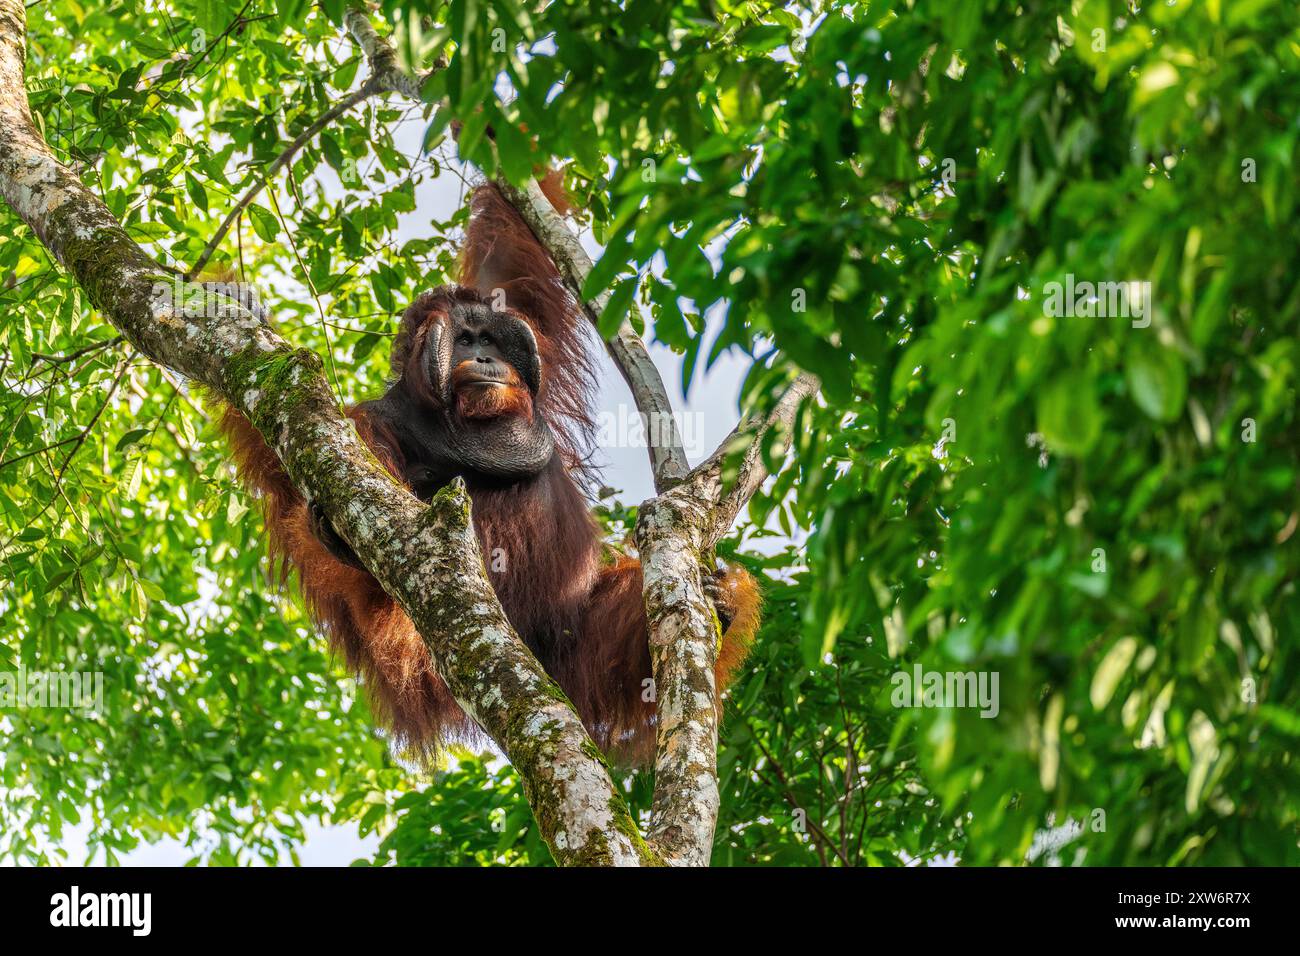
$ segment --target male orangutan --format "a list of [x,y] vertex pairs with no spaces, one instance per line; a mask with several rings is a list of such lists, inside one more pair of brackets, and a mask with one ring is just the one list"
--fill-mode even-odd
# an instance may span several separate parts
[[[425,292],[405,311],[392,357],[394,382],[384,395],[349,410],[360,435],[386,467],[424,501],[454,476],[463,476],[472,500],[472,518],[496,593],[512,625],[573,703],[595,742],[618,763],[643,764],[654,756],[655,704],[647,689],[651,668],[639,562],[626,557],[604,561],[601,538],[577,479],[594,431],[589,405],[595,372],[584,342],[582,318],[549,257],[495,186],[485,185],[474,193],[461,268],[461,284]],[[377,716],[409,751],[426,756],[442,741],[475,739],[477,731],[434,671],[428,651],[407,617],[363,568],[323,515],[303,500],[264,441],[238,412],[227,408],[222,423],[244,482],[263,497],[272,554],[282,572],[295,568],[309,608],[354,669],[362,674]],[[758,624],[758,594],[752,577],[735,567],[710,582],[724,629],[715,676],[720,694],[742,663]],[[552,176],[543,183],[556,208],[565,211],[562,191]]]

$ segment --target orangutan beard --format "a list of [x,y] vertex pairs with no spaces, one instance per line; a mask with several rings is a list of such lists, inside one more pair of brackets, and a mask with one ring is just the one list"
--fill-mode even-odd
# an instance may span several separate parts
[[533,401],[529,390],[513,367],[505,365],[505,378],[484,378],[474,362],[465,360],[453,370],[451,379],[457,414],[464,420],[484,420],[516,415],[530,424],[533,419]]

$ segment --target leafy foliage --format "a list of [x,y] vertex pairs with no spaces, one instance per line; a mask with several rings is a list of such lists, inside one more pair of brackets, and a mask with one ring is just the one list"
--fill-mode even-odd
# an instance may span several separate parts
[[[392,130],[422,114],[395,100],[362,103],[309,145],[221,247],[224,259],[265,284],[282,329],[331,358],[345,400],[379,387],[393,310],[451,268],[456,219],[413,241],[396,237],[422,178],[460,172],[442,151],[452,117],[463,121],[459,153],[483,171],[519,180],[554,154],[604,250],[586,291],[613,290],[605,328],[637,306],[654,338],[680,352],[688,387],[728,348],[754,355],[741,404],[762,410],[800,366],[825,382],[790,436],[795,462],[752,502],[746,533],[807,542],[764,559],[729,544],[724,551],[770,571],[769,617],[749,675],[733,692],[724,731],[717,863],[892,863],[954,851],[966,863],[1023,863],[1043,829],[1072,820],[1089,824],[1058,858],[1087,864],[1297,863],[1300,785],[1292,746],[1297,735],[1297,320],[1295,156],[1300,20],[1292,3],[900,2],[789,4],[646,0],[615,4],[385,0],[381,7],[409,67],[449,58],[427,88],[426,154],[402,156]],[[355,820],[386,835],[376,863],[545,862],[509,768],[469,755],[425,786],[392,762],[297,609],[269,591],[259,570],[258,537],[193,397],[129,355],[25,229],[0,215],[0,543],[8,583],[0,594],[0,654],[6,667],[103,669],[107,698],[100,716],[31,709],[1,715],[0,854],[35,860],[82,816],[106,855],[173,833],[216,862],[286,853],[308,819]],[[190,264],[227,211],[287,143],[365,75],[357,50],[339,34],[343,3],[113,2],[97,9],[51,0],[30,9],[29,89],[46,135],[160,260]],[[893,707],[893,674],[923,669],[999,675],[1000,710]],[[1139,315],[1053,309],[1054,282],[1149,283],[1150,309]],[[649,785],[638,776],[627,787],[643,809]]]

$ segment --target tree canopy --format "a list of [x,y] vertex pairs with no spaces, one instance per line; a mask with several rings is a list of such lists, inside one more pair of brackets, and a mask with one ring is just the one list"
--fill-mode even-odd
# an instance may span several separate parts
[[[766,623],[747,676],[730,695],[722,728],[716,864],[895,864],[953,853],[965,863],[1201,864],[1294,863],[1300,858],[1296,631],[1300,470],[1296,449],[1300,315],[1294,151],[1300,132],[1300,15],[1291,2],[756,3],[467,0],[420,4],[384,0],[373,11],[412,76],[433,69],[417,100],[361,97],[306,143],[243,212],[211,259],[262,285],[285,337],[319,354],[342,401],[382,388],[396,312],[420,290],[451,276],[463,211],[403,240],[400,218],[417,214],[414,185],[433,176],[500,175],[519,183],[555,156],[602,252],[584,292],[611,292],[599,328],[611,335],[627,315],[680,355],[686,388],[727,350],[753,357],[739,403],[761,411],[800,368],[823,383],[790,432],[794,461],[758,494],[721,554],[768,574]],[[84,822],[98,858],[111,862],[141,842],[176,836],[206,863],[291,858],[309,821],[340,823],[383,836],[374,863],[548,863],[512,769],[466,752],[428,779],[411,772],[373,731],[364,702],[291,597],[268,586],[258,526],[197,393],[132,352],[14,214],[0,207],[0,671],[103,671],[104,705],[94,712],[0,708],[0,859],[55,860],[65,828]],[[113,0],[100,6],[45,0],[28,8],[27,93],[47,142],[159,261],[192,267],[227,215],[295,139],[366,80],[367,58],[342,28],[345,0]],[[997,674],[998,709],[897,706],[895,673]],[[598,509],[614,541],[627,535],[638,503],[606,496]],[[1052,853],[1035,852],[1035,837],[1073,821],[1083,828]],[[422,150],[407,155],[394,140],[401,123],[420,123]],[[622,780],[634,807],[648,807],[650,782],[643,773]]]

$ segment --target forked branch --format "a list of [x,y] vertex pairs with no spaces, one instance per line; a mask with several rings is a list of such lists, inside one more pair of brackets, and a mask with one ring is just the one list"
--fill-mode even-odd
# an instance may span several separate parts
[[[719,806],[717,782],[717,717],[714,675],[719,633],[716,611],[704,592],[701,556],[710,552],[768,475],[762,452],[765,434],[772,428],[790,429],[800,405],[820,388],[817,377],[805,373],[798,377],[765,418],[744,420],[720,447],[696,469],[690,469],[663,381],[630,321],[625,321],[607,347],[631,389],[640,412],[658,424],[673,422],[667,440],[649,448],[657,496],[641,505],[635,536],[642,565],[658,723],[655,793],[648,836],[650,846],[670,865],[708,865]],[[594,325],[609,299],[606,293],[587,301],[581,294],[593,264],[576,236],[533,180],[520,187],[501,178],[497,184],[552,258],[576,301]],[[735,482],[724,488],[723,463],[738,443],[746,443]],[[377,50],[388,44],[377,35],[371,42]]]

